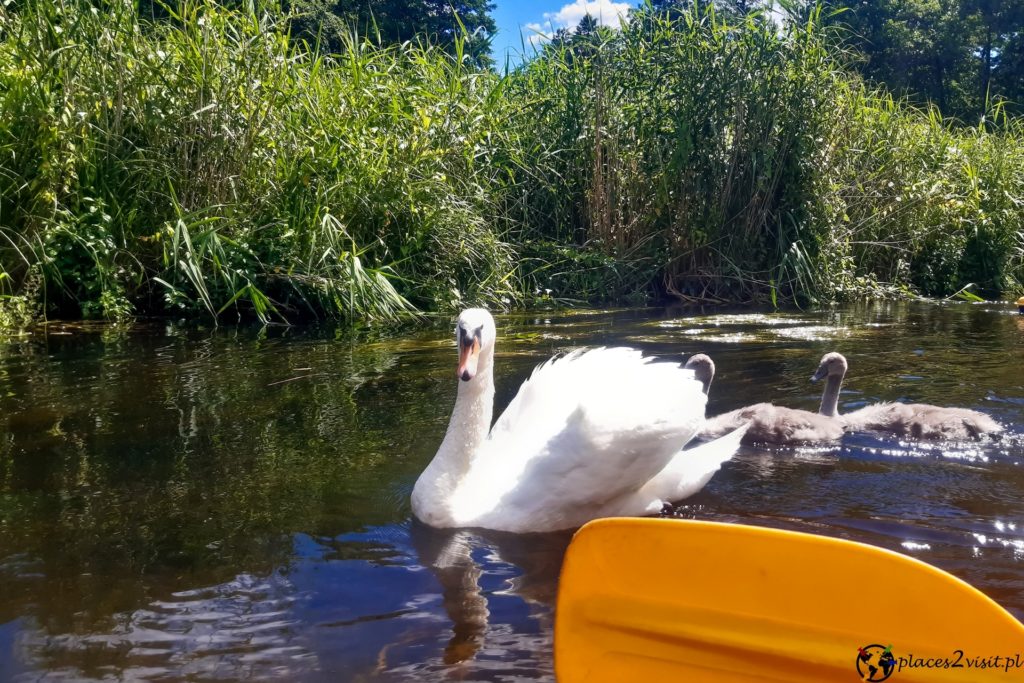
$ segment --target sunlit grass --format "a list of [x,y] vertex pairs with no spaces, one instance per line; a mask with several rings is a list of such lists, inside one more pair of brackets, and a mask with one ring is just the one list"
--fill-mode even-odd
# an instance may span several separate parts
[[343,54],[325,57],[289,43],[286,20],[271,13],[229,11],[204,2],[186,3],[172,21],[154,25],[140,23],[131,4],[113,3],[98,11],[85,2],[28,3],[19,14],[1,9],[3,42],[0,48],[0,227],[3,271],[13,284],[24,282],[32,268],[46,276],[48,306],[61,312],[113,317],[151,311],[224,317],[235,311],[267,320],[329,315],[348,319],[393,320],[419,307],[438,308],[476,300],[493,303],[514,300],[512,253],[499,237],[490,189],[502,138],[494,133],[505,103],[492,95],[501,80],[429,46],[378,47],[352,38]]
[[288,37],[288,20],[273,6],[230,10],[203,0],[186,1],[169,21],[141,22],[132,2],[35,1],[0,9],[0,319],[44,315],[125,318],[138,314],[277,321],[319,318],[381,322],[478,303],[505,309],[525,303],[642,302],[667,295],[699,302],[804,302],[917,293],[946,296],[962,290],[989,297],[1024,282],[1024,125],[998,109],[975,127],[956,128],[932,111],[917,111],[856,81],[825,46],[816,16],[780,31],[756,15],[738,27],[696,10],[670,17],[639,11],[622,31],[601,31],[584,42],[548,48],[506,76],[476,69],[464,56],[422,44],[382,46],[352,35],[338,55],[325,55]]
[[601,33],[584,46],[561,46],[528,63],[510,88],[537,121],[538,162],[525,166],[532,189],[513,210],[523,212],[521,222],[554,245],[585,244],[586,251],[545,250],[545,273],[568,271],[572,277],[552,278],[556,288],[617,296],[638,292],[666,292],[690,301],[776,303],[909,294],[949,295],[971,282],[989,296],[1018,286],[1024,275],[1024,125],[998,109],[975,128],[957,128],[931,111],[916,110],[864,85],[842,67],[843,56],[827,51],[817,15],[780,31],[757,14],[738,26],[712,14],[693,11],[672,17],[641,11],[621,33]]

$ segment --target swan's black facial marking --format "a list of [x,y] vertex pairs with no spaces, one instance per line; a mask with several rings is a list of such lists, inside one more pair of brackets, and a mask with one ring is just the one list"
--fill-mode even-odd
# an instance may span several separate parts
[[476,375],[476,360],[482,345],[482,334],[484,325],[479,325],[471,332],[461,321],[457,327],[457,344],[459,348],[459,370],[458,375],[461,381],[469,382]]
[[482,345],[482,337],[483,325],[481,325],[471,332],[461,324],[457,328],[459,346],[469,348],[475,340]]

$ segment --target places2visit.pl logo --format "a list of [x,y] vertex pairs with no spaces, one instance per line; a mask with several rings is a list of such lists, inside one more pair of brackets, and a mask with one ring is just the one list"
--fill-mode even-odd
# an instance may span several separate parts
[[895,672],[901,672],[904,668],[913,669],[995,669],[1007,673],[1024,668],[1024,653],[1008,653],[997,655],[970,655],[959,649],[953,650],[950,656],[917,656],[913,653],[903,654],[897,657],[892,651],[893,645],[872,644],[857,648],[856,669],[862,681],[867,681],[875,683],[887,680]]
[[863,681],[878,682],[887,680],[895,668],[896,661],[892,653],[892,645],[884,646],[877,644],[871,644],[859,648],[856,663],[857,672]]

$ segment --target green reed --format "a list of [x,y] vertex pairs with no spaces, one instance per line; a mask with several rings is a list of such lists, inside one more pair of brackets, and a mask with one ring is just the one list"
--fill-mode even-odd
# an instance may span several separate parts
[[191,0],[165,21],[145,21],[128,1],[39,0],[0,10],[0,326],[37,315],[126,317],[150,314],[293,321],[307,316],[388,322],[425,310],[445,310],[476,303],[505,308],[549,297],[577,301],[640,301],[667,294],[698,301],[819,301],[878,294],[950,295],[969,284],[991,295],[1024,282],[1024,126],[996,108],[987,120],[963,128],[865,87],[842,67],[843,55],[828,51],[816,14],[779,30],[757,14],[734,26],[707,10],[667,16],[642,8],[624,28],[545,48],[506,75],[476,69],[458,48],[448,52],[423,43],[384,47],[352,34],[337,55],[290,40],[288,19],[273,6],[229,10],[208,0]]
[[[569,282],[593,295],[652,291],[700,301],[750,301],[823,300],[910,291],[945,296],[971,281],[993,294],[1015,287],[1024,279],[1022,226],[1024,126],[996,110],[991,119],[966,130],[868,89],[841,66],[845,56],[827,51],[818,13],[781,31],[757,14],[736,26],[707,11],[668,16],[647,10],[636,13],[624,31],[604,34],[586,43],[548,50],[517,73],[515,92],[533,124],[539,153],[526,172],[531,191],[514,207],[523,225],[554,245],[577,243],[619,266],[603,268],[608,277]],[[565,266],[579,274],[587,258],[577,250]],[[547,249],[550,260],[562,259],[557,250]]]
[[115,317],[149,311],[220,316],[233,310],[267,319],[325,315],[353,319],[394,319],[418,307],[440,307],[462,299],[511,300],[517,294],[507,284],[513,265],[510,249],[497,237],[490,189],[502,138],[493,134],[505,103],[491,95],[499,79],[429,46],[380,47],[351,38],[344,53],[326,57],[289,43],[285,19],[271,12],[230,11],[205,2],[186,3],[169,22],[141,23],[130,3],[111,3],[96,11],[86,2],[31,3],[18,14],[4,10],[0,97],[0,227],[3,270],[16,290],[33,277],[44,279],[50,311]]

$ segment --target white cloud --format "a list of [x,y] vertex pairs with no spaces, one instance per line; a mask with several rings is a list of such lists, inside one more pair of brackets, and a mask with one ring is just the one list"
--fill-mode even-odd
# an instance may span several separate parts
[[615,2],[611,0],[574,0],[574,2],[564,5],[556,12],[544,12],[543,21],[528,23],[522,26],[523,34],[530,46],[537,46],[549,40],[556,31],[563,28],[573,30],[586,15],[593,16],[601,25],[618,26],[628,21],[628,12],[634,5],[629,2]]
[[550,22],[541,23],[535,22],[525,24],[521,29],[528,45],[536,47],[545,42],[549,41],[554,31]]
[[619,25],[627,21],[628,12],[632,6],[629,2],[614,2],[610,0],[576,0],[572,3],[565,5],[556,12],[544,14],[544,18],[557,27],[575,28],[582,19],[587,15],[593,16],[602,25]]

